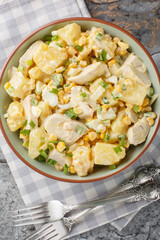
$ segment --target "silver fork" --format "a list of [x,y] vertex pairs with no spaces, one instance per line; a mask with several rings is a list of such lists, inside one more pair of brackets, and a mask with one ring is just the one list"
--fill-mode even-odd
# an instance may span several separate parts
[[[36,206],[29,207],[24,209],[17,210],[12,212],[13,224],[16,226],[21,226],[33,224],[43,224],[61,219],[65,216],[65,214],[71,211],[72,210],[89,207],[89,208],[93,207],[98,204],[100,204],[99,205],[103,203],[103,199],[105,199],[105,204],[109,203],[113,203],[115,201],[124,201],[123,196],[119,195],[129,189],[134,189],[138,186],[154,179],[154,177],[160,173],[160,168],[158,167],[153,166],[151,167],[140,167],[132,177],[132,178],[120,187],[116,189],[102,199],[90,201],[91,202],[84,203],[77,205],[65,205],[63,204],[59,201],[55,200],[43,203]],[[118,197],[114,198],[112,198],[116,195]]]
[[[38,229],[35,233],[24,239],[27,240],[38,240],[42,239],[47,240],[58,240],[62,239],[68,235],[68,234],[71,230],[73,225],[79,222],[83,217],[89,213],[94,210],[94,211],[99,209],[102,207],[98,206],[92,210],[91,209],[87,209],[83,211],[76,215],[69,217],[65,217],[62,219],[51,223],[45,224],[42,228]],[[144,200],[155,200],[153,201],[160,199],[160,186],[155,183],[151,182],[147,183],[142,187],[137,190],[138,189],[131,190],[126,192],[123,196],[126,202],[130,202]],[[107,200],[103,198],[103,204],[105,204]]]

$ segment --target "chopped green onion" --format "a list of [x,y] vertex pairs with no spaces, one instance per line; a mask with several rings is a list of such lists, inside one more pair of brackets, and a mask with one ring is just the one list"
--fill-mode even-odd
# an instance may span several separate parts
[[33,129],[36,125],[32,120],[29,124]]
[[72,157],[74,155],[70,153],[69,153],[65,155],[68,157]]
[[63,78],[62,74],[54,74],[51,76],[53,84],[58,87],[59,85],[63,85]]
[[79,45],[76,45],[75,48],[79,51],[81,52],[83,49],[83,47]]
[[40,149],[39,151],[40,155],[42,155],[46,160],[48,157],[48,155],[44,150]]
[[118,96],[117,97],[115,93],[112,93],[113,98],[115,101],[120,98]]
[[124,139],[126,138],[126,135],[124,134],[120,134],[122,135],[118,135],[118,139],[121,139],[119,140]]
[[113,148],[117,155],[119,152],[122,152],[122,149],[118,146],[114,148]]
[[61,43],[57,42],[56,41],[56,45],[62,48],[63,48],[63,45]]
[[135,105],[133,109],[135,113],[137,113],[139,109],[139,106],[137,105]]
[[154,89],[150,87],[150,96],[153,96],[154,94]]
[[48,91],[51,93],[58,94],[58,90],[54,88],[53,87],[51,91]]
[[40,162],[45,162],[47,160],[41,155],[40,155],[34,159],[37,161]]
[[114,164],[112,165],[110,165],[109,168],[111,170],[113,170],[117,168],[118,167]]
[[49,141],[49,143],[51,143],[56,144],[60,142],[64,142],[64,140],[57,140],[53,141]]
[[15,90],[15,88],[11,86],[8,88],[8,92],[11,93]]
[[28,129],[24,129],[20,131],[21,134],[25,136],[29,135],[30,134],[30,130]]
[[107,54],[106,50],[102,50],[102,51],[100,55],[100,60],[106,62]]
[[69,168],[67,164],[65,164],[64,167],[63,172],[66,174],[68,174],[68,170]]
[[86,92],[84,92],[79,95],[83,98],[87,97],[87,96]]
[[57,162],[58,161],[51,159],[49,159],[45,162],[48,164],[54,166]]
[[57,88],[58,92],[61,90],[63,90],[63,87],[59,87]]
[[31,66],[33,64],[32,60],[28,60],[27,63],[28,66]]
[[110,137],[111,136],[107,133],[106,132],[104,139],[104,141],[109,141]]
[[76,133],[80,135],[81,135],[84,129],[82,126],[78,126],[76,130]]
[[122,84],[122,90],[125,91],[126,91],[126,85],[124,84]]
[[105,104],[109,104],[109,99],[108,101],[107,97],[103,97],[102,99],[104,103]]
[[39,102],[36,98],[33,98],[32,103],[32,105],[37,106],[38,106]]
[[104,36],[103,34],[99,32],[96,36],[95,39],[99,40],[100,42],[101,40]]
[[122,59],[123,61],[123,56],[119,55],[121,61]]
[[48,148],[50,152],[53,148],[54,147],[50,144],[48,144]]
[[101,81],[100,84],[104,89],[106,89],[108,85],[108,84],[103,81]]
[[27,124],[27,121],[26,119],[22,125],[24,128]]
[[41,139],[41,142],[45,142],[45,138],[43,137],[39,138]]
[[70,118],[72,119],[76,117],[78,117],[78,116],[74,111],[73,109],[68,109],[70,110],[66,110],[64,114]]
[[23,72],[24,68],[23,67],[19,65],[18,69],[17,67],[18,71],[19,71]]
[[71,84],[64,84],[64,87],[67,87]]
[[52,39],[52,36],[48,35],[44,36],[44,41],[50,41],[51,43]]
[[49,41],[44,42],[48,45],[52,42]]
[[26,147],[29,147],[29,142],[28,140],[25,144]]
[[64,62],[64,66],[67,67],[69,64],[69,58]]
[[97,111],[98,114],[101,114],[102,111],[102,107],[100,106],[98,106]]
[[53,41],[58,40],[58,35],[53,35],[51,40]]
[[125,140],[123,139],[122,138],[119,145],[123,147],[124,147],[125,143]]
[[100,59],[95,57],[94,59],[98,62],[100,61]]

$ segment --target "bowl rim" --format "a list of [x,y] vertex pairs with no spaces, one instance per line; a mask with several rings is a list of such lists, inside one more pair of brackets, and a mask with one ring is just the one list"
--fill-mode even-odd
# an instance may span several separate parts
[[[0,84],[1,84],[3,76],[4,73],[6,68],[12,57],[21,46],[22,45],[30,38],[37,33],[46,28],[59,23],[62,23],[70,21],[85,21],[96,22],[104,24],[112,27],[119,30],[130,37],[131,38],[139,45],[148,57],[151,62],[153,66],[160,84],[160,75],[156,66],[151,56],[144,46],[143,47],[142,43],[126,30],[118,26],[117,25],[104,20],[94,18],[82,17],[73,17],[69,18],[65,18],[53,21],[46,24],[40,27],[33,31],[20,41],[20,42],[12,51],[8,57],[2,68],[0,75]],[[138,154],[136,158],[134,158],[132,162],[129,163],[125,166],[119,170],[106,176],[90,179],[81,178],[83,179],[81,180],[69,179],[53,176],[42,171],[35,167],[22,157],[13,146],[8,137],[3,127],[2,121],[0,116],[0,128],[5,139],[7,143],[11,149],[16,155],[20,160],[33,170],[37,172],[46,177],[56,180],[73,183],[86,183],[98,181],[106,179],[115,175],[121,172],[126,169],[138,160],[147,149],[153,140],[156,134],[160,124],[160,115],[159,117],[156,128],[151,138],[148,143],[142,151]]]

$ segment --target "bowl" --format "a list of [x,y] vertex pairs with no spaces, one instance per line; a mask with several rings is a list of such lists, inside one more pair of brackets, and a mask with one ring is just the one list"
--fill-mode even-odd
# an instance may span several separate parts
[[[145,142],[135,147],[131,147],[127,153],[126,157],[116,169],[110,170],[104,166],[95,166],[93,173],[85,177],[80,177],[76,175],[66,175],[62,172],[59,172],[50,166],[43,163],[38,162],[32,159],[28,156],[27,151],[22,145],[22,141],[18,138],[18,132],[11,132],[8,127],[4,115],[11,100],[7,93],[5,91],[3,87],[7,79],[7,73],[8,69],[12,66],[18,66],[18,60],[33,42],[39,39],[43,39],[43,37],[51,32],[51,31],[56,30],[72,22],[75,22],[81,26],[83,31],[89,29],[94,26],[97,27],[101,27],[108,33],[112,36],[116,36],[130,45],[130,50],[132,51],[143,60],[147,67],[151,81],[156,92],[160,95],[160,77],[158,71],[154,62],[149,54],[145,48],[138,40],[125,30],[114,24],[105,21],[92,18],[84,18],[81,17],[77,18],[70,18],[54,21],[47,24],[41,27],[34,31],[21,41],[18,45],[13,51],[8,58],[2,69],[0,77],[0,112],[1,116],[0,121],[0,126],[3,134],[7,142],[10,147],[20,160],[35,171],[47,177],[58,180],[68,182],[80,183],[97,181],[102,180],[115,175],[121,172],[132,164],[139,159],[142,155],[147,149],[151,143],[157,131],[160,122],[160,118],[158,117],[156,118],[154,126],[151,129],[147,138]],[[158,116],[160,111],[160,96],[154,104],[154,110]]]

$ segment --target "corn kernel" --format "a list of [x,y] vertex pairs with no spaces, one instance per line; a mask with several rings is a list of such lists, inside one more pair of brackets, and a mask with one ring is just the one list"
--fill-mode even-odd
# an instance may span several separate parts
[[109,89],[111,91],[115,90],[114,89],[112,85],[110,83],[107,87],[107,89]]
[[89,140],[94,141],[97,137],[97,133],[93,131],[88,133]]
[[142,110],[142,112],[151,112],[152,110],[151,106],[146,106],[148,107],[143,107]]
[[83,67],[87,66],[87,61],[82,61],[82,59],[79,63],[81,67]]
[[122,55],[122,56],[126,54],[128,52],[126,50],[119,47],[116,49],[116,55]]
[[76,49],[72,48],[74,47],[69,47],[67,51],[70,56],[74,56],[77,52]]
[[102,110],[106,111],[109,107],[110,106],[105,104],[103,105],[102,106]]
[[57,145],[57,149],[59,152],[63,152],[66,147],[65,143],[63,142],[59,142]]
[[129,48],[129,45],[126,43],[120,41],[119,40],[118,45],[122,50],[125,50]]
[[154,125],[154,121],[155,122],[153,118],[149,117],[148,116],[147,120],[150,126]]
[[84,140],[83,139],[79,139],[77,142],[78,145],[80,146],[84,145]]
[[62,98],[64,96],[65,92],[62,90],[58,91],[58,94],[57,94],[59,98]]
[[109,67],[113,66],[116,62],[116,61],[117,60],[113,59],[109,61],[108,64]]
[[147,98],[145,98],[142,105],[144,107],[148,105],[149,105],[149,99]]
[[63,99],[63,101],[65,104],[69,102],[70,101],[68,97],[64,96]]
[[69,66],[69,68],[77,68],[77,63],[75,61],[74,63],[70,63]]
[[40,95],[36,95],[36,98],[38,101],[41,100],[41,96]]
[[125,125],[130,125],[131,123],[131,119],[127,116],[122,119],[124,120],[122,120]]
[[7,90],[11,85],[8,81],[4,86],[5,89]]
[[69,168],[69,172],[73,174],[77,173],[76,172],[74,166],[72,166]]
[[100,139],[102,139],[103,140],[105,136],[105,133],[104,132],[100,134]]
[[93,120],[93,118],[89,118],[91,119],[87,119],[87,122],[89,122]]
[[61,164],[57,164],[56,163],[55,168],[57,171],[62,171],[63,170],[63,166],[59,165]]
[[75,83],[71,83],[68,87],[64,87],[64,91],[67,93],[71,93],[71,88],[77,85]]
[[89,138],[86,134],[83,138],[84,141],[88,142],[89,140]]
[[57,139],[57,138],[54,134],[50,134],[49,137],[49,141],[56,141]]
[[157,116],[156,113],[152,112],[152,117],[154,120]]
[[74,111],[76,114],[80,114],[84,111],[79,107],[75,107],[74,110]]
[[120,107],[124,107],[125,106],[124,102],[123,102],[119,100],[118,99],[118,103]]
[[64,71],[66,69],[62,66],[56,69],[56,73],[60,73]]

